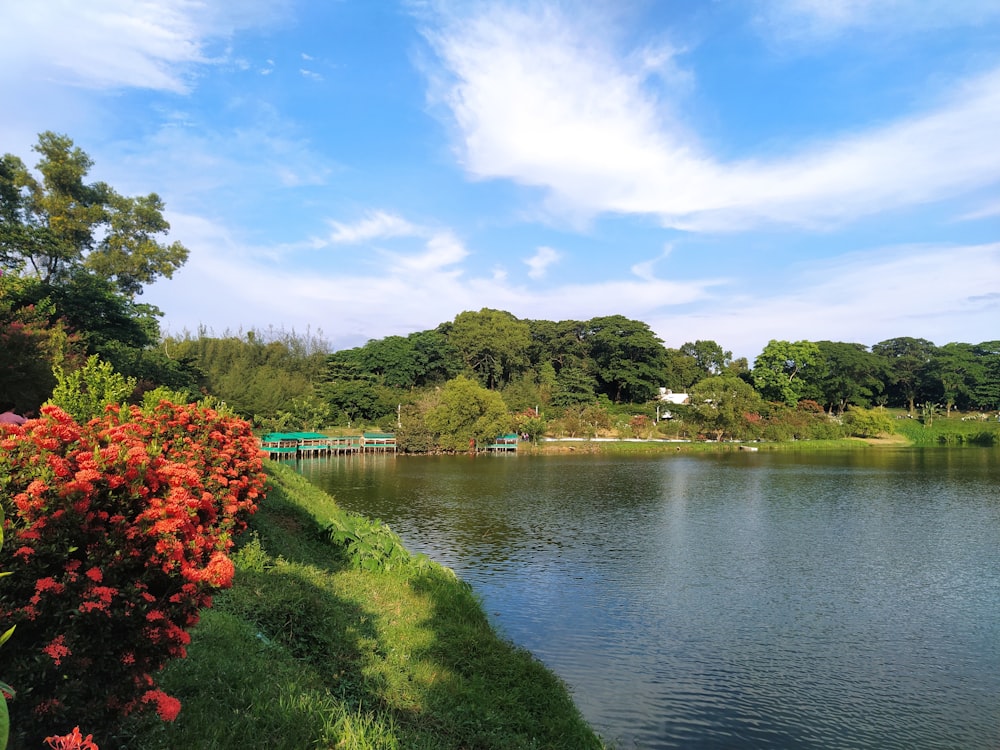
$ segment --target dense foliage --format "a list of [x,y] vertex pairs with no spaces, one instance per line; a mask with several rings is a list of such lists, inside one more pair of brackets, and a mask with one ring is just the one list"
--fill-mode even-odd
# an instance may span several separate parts
[[[618,436],[777,440],[842,437],[851,433],[849,411],[882,407],[906,408],[919,418],[927,408],[948,417],[953,409],[982,415],[1000,408],[1000,342],[936,346],[922,339],[892,339],[869,347],[859,343],[826,341],[770,341],[751,367],[713,341],[698,340],[674,349],[665,346],[644,323],[614,316],[578,321],[519,320],[508,313],[488,309],[464,313],[432,330],[368,341],[364,346],[328,353],[322,343],[283,334],[169,339],[165,347],[190,359],[205,375],[204,388],[226,399],[241,415],[268,429],[320,429],[339,426],[356,431],[363,425],[397,433],[404,450],[467,450],[470,442],[482,443],[487,431],[515,429],[534,438],[547,434],[575,437]],[[687,405],[664,404],[656,398],[663,387],[693,396]],[[471,428],[486,410],[483,392],[491,394],[490,418]],[[270,385],[257,398],[256,373]],[[714,394],[721,377],[732,386]]]
[[187,362],[167,357],[159,348],[158,308],[135,301],[144,286],[161,277],[170,277],[186,260],[189,252],[180,244],[160,241],[170,228],[163,216],[164,204],[156,194],[134,197],[122,196],[106,183],[85,181],[94,162],[66,136],[45,132],[33,149],[40,155],[33,173],[16,155],[0,155],[0,395],[20,412],[35,412],[51,393],[53,365],[71,369],[93,354],[125,376],[135,378],[138,391],[162,385],[197,396],[197,373]]

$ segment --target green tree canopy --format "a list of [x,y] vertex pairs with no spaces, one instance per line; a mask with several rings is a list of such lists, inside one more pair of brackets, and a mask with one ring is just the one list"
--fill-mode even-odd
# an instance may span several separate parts
[[693,342],[687,342],[681,346],[680,352],[688,355],[694,359],[697,366],[705,375],[720,375],[733,363],[732,352],[724,350],[718,343],[712,340],[697,340]]
[[819,347],[811,341],[791,341],[771,340],[754,362],[752,377],[754,385],[762,396],[766,399],[785,403],[793,407],[804,395],[809,382],[803,376],[804,371],[811,367],[815,367],[820,359]]
[[54,318],[52,304],[48,299],[36,304],[22,304],[20,300],[27,280],[11,274],[0,276],[0,400],[4,401],[0,409],[13,408],[19,413],[34,412],[49,397],[56,382],[53,369],[56,364],[63,361],[79,346],[76,338],[67,334],[62,322]]
[[618,315],[591,319],[587,324],[586,339],[600,389],[610,398],[617,402],[624,400],[635,402],[647,401],[655,396],[663,383],[667,361],[666,351],[662,342],[645,323]]
[[922,338],[898,337],[877,343],[872,348],[873,353],[887,359],[889,368],[889,384],[898,403],[907,405],[911,414],[914,412],[916,400],[926,387],[929,363],[936,347],[931,341]]
[[973,397],[974,403],[981,408],[1000,409],[1000,341],[996,340],[979,343],[975,347],[976,352],[982,359],[984,371],[983,379],[977,384]]
[[445,450],[464,451],[475,446],[480,446],[511,430],[512,418],[500,394],[484,387],[464,376],[460,375],[447,383],[442,390],[439,403],[425,417],[428,428],[437,435],[438,445]]
[[928,376],[940,384],[940,393],[946,409],[946,416],[950,416],[950,412],[956,405],[962,408],[968,408],[987,375],[986,361],[974,345],[963,343],[950,343],[934,350],[928,365]]
[[695,356],[680,349],[669,348],[664,351],[666,361],[663,386],[677,392],[682,392],[687,390],[697,382],[707,376],[708,374],[699,364]]
[[811,395],[831,412],[842,414],[849,405],[868,407],[875,396],[883,391],[886,374],[885,359],[871,353],[864,344],[826,341],[818,341],[817,345],[820,355],[815,367],[809,368],[803,378],[808,381],[813,391]]
[[532,363],[539,367],[547,363],[551,365],[556,374],[569,367],[586,368],[589,356],[586,338],[588,328],[585,322],[570,320],[559,321],[535,320],[528,320],[532,343],[530,355]]
[[449,343],[456,349],[467,368],[479,378],[481,383],[492,389],[500,388],[529,365],[529,350],[532,344],[530,328],[527,323],[519,320],[509,312],[483,308],[478,312],[464,311],[456,317],[448,332]]
[[397,388],[409,388],[414,386],[426,370],[426,358],[415,346],[411,339],[400,336],[389,336],[382,339],[369,341],[359,352],[360,364],[366,371],[376,376],[386,385]]
[[727,437],[734,439],[749,439],[757,436],[757,426],[754,417],[759,414],[762,404],[760,396],[751,385],[734,375],[720,375],[703,379],[691,389],[689,397],[689,411],[705,431],[715,434],[717,441]]
[[65,135],[43,132],[33,149],[41,156],[36,167],[42,179],[37,179],[18,157],[8,154],[0,158],[0,263],[11,269],[29,271],[44,282],[57,282],[77,268],[84,267],[104,278],[114,281],[123,294],[134,295],[141,293],[142,287],[162,276],[169,278],[188,258],[188,250],[178,242],[167,244],[158,238],[169,231],[169,225],[163,217],[163,202],[155,193],[137,197],[122,196],[104,182],[84,182],[94,162]]

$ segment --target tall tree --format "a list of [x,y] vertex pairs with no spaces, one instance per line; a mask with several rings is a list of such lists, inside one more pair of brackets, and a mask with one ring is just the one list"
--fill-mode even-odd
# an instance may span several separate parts
[[820,358],[819,348],[815,343],[808,341],[793,342],[777,340],[771,340],[754,362],[752,377],[754,385],[765,399],[783,402],[793,407],[804,395],[809,382],[802,377],[807,368],[815,367]]
[[426,368],[426,359],[415,347],[413,341],[401,336],[388,336],[380,339],[370,341],[359,351],[361,366],[370,373],[376,376],[386,385],[396,388],[412,388]]
[[680,349],[666,348],[666,361],[664,381],[664,386],[678,392],[686,391],[698,381],[706,377],[708,373],[700,366],[696,357],[692,354],[684,351],[683,347]]
[[587,324],[581,321],[567,320],[557,322],[542,320],[528,320],[532,341],[532,345],[530,354],[532,363],[537,367],[548,362],[557,374],[567,367],[585,368],[589,356],[586,343]]
[[422,386],[443,383],[457,375],[462,370],[462,364],[458,353],[455,348],[450,342],[442,326],[436,329],[418,332],[410,334],[407,338],[411,343],[422,365],[422,369],[416,379],[416,386]]
[[666,351],[662,342],[645,323],[629,319],[620,315],[594,318],[588,321],[586,338],[600,389],[614,401],[642,402],[654,398],[663,382],[667,365]]
[[973,398],[975,405],[981,408],[1000,409],[1000,340],[981,342],[975,346],[975,350],[982,359],[984,373],[982,381],[976,386]]
[[757,436],[757,416],[762,406],[761,398],[751,385],[734,375],[722,375],[705,378],[690,390],[690,410],[706,432],[713,433],[718,441],[727,436],[736,439],[749,439]]
[[93,160],[66,136],[45,131],[33,148],[41,157],[36,166],[42,178],[38,180],[15,155],[8,154],[0,159],[0,262],[9,268],[29,271],[44,282],[57,282],[77,268],[85,267],[104,278],[113,280],[122,292],[130,296],[141,293],[142,287],[162,276],[169,278],[188,258],[188,250],[178,242],[167,244],[157,239],[169,231],[169,225],[163,217],[163,202],[155,193],[137,197],[122,196],[104,182],[86,183],[85,179],[93,165]]
[[698,367],[706,376],[722,374],[732,363],[732,352],[724,350],[718,343],[712,340],[697,340],[693,342],[687,342],[680,347],[681,352],[693,357]]
[[805,377],[815,391],[817,400],[831,412],[842,414],[849,405],[868,407],[872,399],[883,390],[886,373],[885,359],[871,353],[864,344],[826,341],[818,341],[817,345],[820,356],[815,366],[806,372]]
[[956,405],[965,409],[971,404],[973,396],[986,378],[987,372],[984,361],[973,345],[962,343],[949,343],[935,350],[928,365],[928,374],[939,383],[946,411],[946,417],[950,417],[950,412]]
[[456,316],[448,334],[449,342],[455,347],[468,369],[476,375],[485,386],[491,389],[499,389],[515,375],[521,372],[528,366],[531,341],[530,329],[527,323],[518,319],[508,312],[484,308],[478,312],[466,311]]
[[425,416],[426,425],[438,436],[438,445],[447,450],[462,451],[482,445],[510,431],[512,423],[512,418],[500,394],[484,388],[473,380],[460,375],[447,383],[442,390],[439,404]]
[[910,414],[914,413],[916,400],[926,385],[927,369],[936,346],[927,339],[908,337],[899,337],[877,343],[872,348],[872,352],[887,359],[889,366],[889,384],[900,402],[907,404]]

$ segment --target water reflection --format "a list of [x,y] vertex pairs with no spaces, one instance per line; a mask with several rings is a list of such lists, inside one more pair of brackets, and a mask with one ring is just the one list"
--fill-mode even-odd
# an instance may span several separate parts
[[593,456],[461,458],[353,457],[301,461],[298,469],[348,507],[387,520],[411,547],[452,567],[475,587],[498,626],[514,641],[529,648],[565,679],[588,720],[620,747],[847,747],[851,748],[1000,747],[1000,501],[996,451],[943,449],[822,454],[734,454],[621,460]]

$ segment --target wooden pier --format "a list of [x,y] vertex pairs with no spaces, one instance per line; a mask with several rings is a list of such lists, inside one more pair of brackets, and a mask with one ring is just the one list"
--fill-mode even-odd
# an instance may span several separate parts
[[491,443],[486,446],[486,451],[495,453],[516,452],[518,444],[518,434],[507,434],[498,437]]
[[261,449],[272,459],[285,459],[311,457],[325,455],[364,452],[396,452],[396,439],[393,433],[365,433],[361,435],[329,436],[319,433],[295,432],[297,433],[267,433],[259,439]]
[[394,434],[390,433],[364,433],[362,437],[361,450],[367,452],[396,452],[396,439]]

